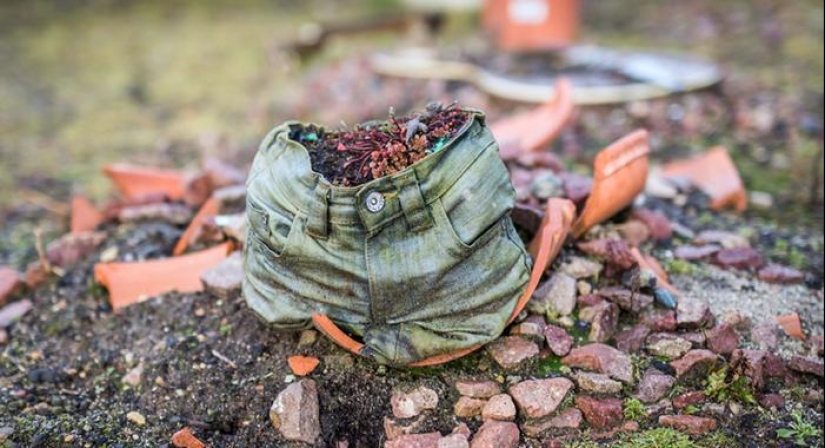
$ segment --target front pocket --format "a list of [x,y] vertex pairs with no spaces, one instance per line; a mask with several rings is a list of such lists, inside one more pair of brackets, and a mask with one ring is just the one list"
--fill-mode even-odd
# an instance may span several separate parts
[[[440,199],[433,203],[432,209],[438,220],[437,225],[442,228],[447,237],[453,242],[452,246],[457,249],[463,256],[483,246],[493,239],[504,234],[505,230],[505,222],[507,214],[497,217],[491,217],[480,210],[477,219],[469,220],[461,220],[457,221],[451,218]],[[460,229],[456,229],[454,222],[460,222],[463,227]]]
[[268,210],[255,203],[250,201],[247,207],[247,213],[249,224],[249,232],[254,239],[274,257],[282,257],[288,248],[288,242],[298,215],[291,216],[286,213],[279,210],[272,209]]

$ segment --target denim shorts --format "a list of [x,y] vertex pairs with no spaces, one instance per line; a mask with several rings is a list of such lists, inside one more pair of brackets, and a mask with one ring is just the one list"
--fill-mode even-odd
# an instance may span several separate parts
[[248,233],[245,251],[246,275],[243,292],[250,307],[278,329],[295,330],[311,327],[311,316],[319,312],[365,344],[362,353],[381,363],[401,365],[490,342],[501,334],[530,276],[531,260],[509,217],[514,204],[514,191],[496,143],[479,112],[445,148],[401,172],[357,187],[336,187],[312,170],[308,150],[289,137],[291,122],[276,128],[264,139],[249,175],[247,201]]

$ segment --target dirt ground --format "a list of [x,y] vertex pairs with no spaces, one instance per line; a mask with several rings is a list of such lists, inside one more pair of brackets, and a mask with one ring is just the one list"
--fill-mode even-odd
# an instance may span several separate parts
[[[102,199],[111,193],[97,170],[104,162],[126,161],[192,168],[203,155],[218,155],[241,166],[249,163],[259,140],[270,127],[288,118],[311,119],[332,125],[385,115],[389,105],[401,110],[424,105],[433,97],[454,96],[488,109],[494,118],[520,106],[496,101],[461,85],[380,79],[369,74],[362,64],[364,51],[405,45],[392,35],[333,42],[326,52],[302,65],[279,52],[279,44],[295,33],[303,19],[356,16],[383,4],[312,1],[309,9],[251,1],[237,4],[100,2],[60,2],[0,4],[0,74],[0,263],[22,268],[37,258],[31,229],[39,226],[49,240],[66,231],[64,204],[74,191]],[[391,415],[389,401],[394,389],[423,384],[438,392],[442,405],[418,430],[449,433],[458,422],[451,409],[459,395],[452,385],[458,379],[500,379],[504,382],[558,374],[554,367],[534,362],[515,372],[504,372],[484,352],[436,369],[390,370],[346,354],[322,338],[309,347],[298,347],[298,335],[273,332],[240,299],[220,301],[208,294],[169,294],[113,314],[104,289],[94,283],[91,271],[99,252],[41,288],[24,294],[36,308],[8,330],[10,337],[0,356],[0,432],[10,430],[5,447],[168,447],[170,435],[186,425],[212,447],[292,447],[272,427],[267,413],[276,395],[291,381],[285,358],[298,352],[319,357],[323,363],[313,377],[319,385],[323,447],[345,440],[355,447],[379,447],[385,436],[384,418]],[[731,149],[749,189],[770,193],[776,205],[739,215],[712,213],[701,205],[682,207],[652,199],[646,204],[692,230],[725,229],[747,236],[760,254],[807,272],[805,285],[773,286],[755,280],[753,274],[724,271],[706,264],[675,264],[670,243],[646,247],[664,262],[682,292],[707,299],[718,318],[736,309],[756,323],[787,312],[798,312],[809,335],[823,336],[823,287],[822,180],[812,167],[821,166],[823,81],[822,2],[812,1],[659,2],[637,0],[587,5],[585,40],[620,47],[689,52],[719,61],[729,76],[721,89],[649,103],[647,114],[638,115],[637,105],[587,109],[554,147],[574,170],[585,170],[596,149],[639,125],[652,129],[656,161],[672,158],[724,143]],[[793,383],[771,382],[767,390],[787,397],[788,408],[777,413],[746,405],[739,414],[724,413],[719,431],[693,440],[694,446],[795,446],[776,437],[777,429],[789,427],[795,408],[820,429],[823,424],[822,380],[799,376]],[[117,246],[121,253],[169,253],[182,229],[160,222],[109,229],[103,248]],[[446,30],[445,45],[460,46],[473,19],[459,16]],[[144,368],[140,387],[124,385],[123,376],[138,365]],[[804,350],[800,343],[783,338],[777,353],[789,356]],[[133,410],[146,417],[146,426],[137,426],[125,418]],[[603,443],[608,446],[634,442],[619,436]],[[676,110],[694,120],[661,118]],[[524,447],[542,446],[541,440],[523,440]],[[642,421],[642,431],[655,427],[653,421]],[[702,389],[699,383],[683,385],[684,390]],[[821,434],[808,444],[822,446]],[[640,368],[655,360],[639,359]],[[576,251],[568,246],[562,260]]]

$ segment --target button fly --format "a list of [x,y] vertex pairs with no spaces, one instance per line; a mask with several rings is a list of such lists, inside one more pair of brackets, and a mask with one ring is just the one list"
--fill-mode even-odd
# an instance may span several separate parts
[[377,213],[383,210],[386,204],[386,201],[383,195],[379,192],[373,191],[368,194],[365,201],[366,203],[366,207],[369,211],[373,213]]

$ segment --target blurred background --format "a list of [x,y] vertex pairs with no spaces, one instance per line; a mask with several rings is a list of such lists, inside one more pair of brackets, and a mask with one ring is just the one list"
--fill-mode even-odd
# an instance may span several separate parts
[[[521,71],[530,61],[499,62],[502,51],[481,28],[478,1],[428,2],[456,7],[449,12],[393,0],[333,0],[141,1],[115,0],[7,1],[0,2],[0,216],[6,228],[0,238],[3,245],[26,243],[28,230],[12,231],[13,223],[66,203],[71,195],[79,192],[101,201],[111,192],[99,169],[106,163],[125,162],[195,169],[206,154],[244,165],[250,163],[261,137],[272,127],[287,119],[309,120],[333,126],[386,115],[390,106],[402,112],[434,100],[460,100],[463,104],[485,109],[493,119],[529,106],[492,97],[466,83],[442,80],[412,80],[379,76],[369,65],[372,54],[429,45],[450,58],[467,60],[503,71]],[[822,226],[823,10],[822,1],[741,0],[660,2],[656,0],[582,1],[577,42],[635,51],[674,52],[718,63],[726,79],[717,88],[655,100],[583,108],[576,123],[553,146],[569,163],[586,168],[594,153],[608,142],[640,126],[651,128],[656,159],[667,160],[722,144],[731,149],[749,190],[767,194],[768,199],[752,213],[795,225]],[[342,30],[379,27],[377,32],[331,34],[317,46],[325,26],[344,26]]]

